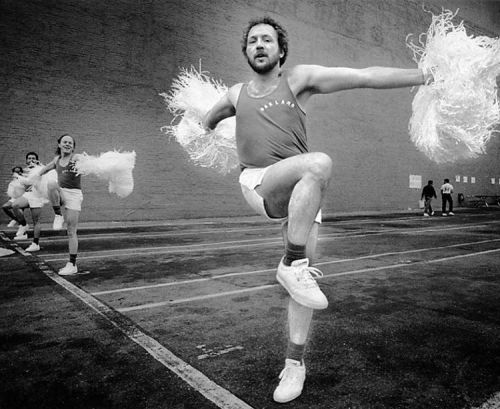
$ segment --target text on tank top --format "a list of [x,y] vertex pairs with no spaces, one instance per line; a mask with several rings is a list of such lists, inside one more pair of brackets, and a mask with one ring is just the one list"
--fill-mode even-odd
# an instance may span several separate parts
[[267,96],[259,97],[252,97],[248,95],[248,84],[243,84],[238,99],[236,107],[236,137],[237,149],[241,168],[265,167],[289,157],[308,152],[305,121],[307,116],[298,105],[297,101],[288,84],[287,77],[283,74],[280,78],[278,87]]
[[76,170],[74,166],[75,162],[74,160],[70,160],[66,166],[60,166],[60,158],[56,162],[56,168],[58,179],[58,183],[61,188],[76,189],[81,189],[81,175],[78,175]]

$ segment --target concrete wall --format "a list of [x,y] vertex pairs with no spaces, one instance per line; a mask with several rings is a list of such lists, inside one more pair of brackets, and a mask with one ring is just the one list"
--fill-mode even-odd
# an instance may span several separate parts
[[[182,148],[159,131],[172,120],[159,94],[168,90],[180,67],[199,66],[228,85],[246,80],[250,74],[240,50],[240,39],[243,28],[251,17],[267,14],[279,20],[288,29],[291,43],[289,59],[285,67],[300,63],[362,67],[371,65],[416,66],[404,41],[407,34],[425,32],[431,17],[422,9],[422,1],[378,0],[311,1],[259,0],[110,0],[3,0],[0,4],[1,50],[2,58],[0,129],[0,191],[6,192],[12,166],[22,164],[27,151],[36,150],[44,163],[52,159],[58,135],[70,132],[77,140],[77,151],[95,154],[115,149],[136,151],[135,190],[127,199],[120,199],[108,193],[104,183],[91,176],[85,178],[82,220],[148,220],[253,215],[242,200],[237,183],[238,170],[223,177],[213,171],[193,166]],[[478,159],[445,166],[435,165],[418,152],[409,140],[407,129],[413,94],[409,89],[380,91],[358,90],[313,98],[307,108],[311,149],[327,152],[335,161],[334,177],[325,206],[325,212],[357,210],[400,209],[415,207],[421,191],[409,188],[409,175],[421,175],[424,184],[431,177],[438,187],[445,176],[455,182],[455,175],[475,177],[476,183],[455,183],[457,193],[500,193],[500,137],[491,141],[487,154]],[[455,9],[461,6],[458,19],[464,19],[471,33],[498,36],[500,32],[500,3],[493,1],[424,1],[427,8],[436,12],[443,6]],[[43,216],[47,221],[53,216],[47,207]],[[494,176],[496,185],[489,183]]]

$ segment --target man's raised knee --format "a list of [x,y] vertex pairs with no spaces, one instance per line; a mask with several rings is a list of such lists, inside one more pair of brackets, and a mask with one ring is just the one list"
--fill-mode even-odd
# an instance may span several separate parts
[[333,164],[331,158],[326,154],[319,152],[311,156],[309,164],[309,171],[315,175],[315,176],[320,178],[326,181],[328,181],[331,175],[332,169]]

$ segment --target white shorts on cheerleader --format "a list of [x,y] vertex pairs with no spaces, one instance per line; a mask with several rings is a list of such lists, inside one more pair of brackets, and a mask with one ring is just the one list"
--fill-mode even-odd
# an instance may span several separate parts
[[67,209],[78,211],[81,211],[81,205],[83,201],[83,195],[81,190],[79,189],[60,188],[59,190],[60,192],[62,203],[65,207]]
[[26,192],[21,196],[27,199],[30,208],[42,208],[45,204],[49,202],[48,200],[39,194],[36,190],[34,190]]
[[[243,170],[239,177],[239,181],[243,195],[249,206],[259,214],[264,216],[268,219],[273,221],[282,222],[286,221],[288,217],[280,218],[273,218],[268,215],[265,209],[264,200],[257,192],[255,189],[261,184],[264,176],[269,167],[263,168],[247,168]],[[321,208],[317,214],[315,220],[316,223],[321,223],[322,219]]]

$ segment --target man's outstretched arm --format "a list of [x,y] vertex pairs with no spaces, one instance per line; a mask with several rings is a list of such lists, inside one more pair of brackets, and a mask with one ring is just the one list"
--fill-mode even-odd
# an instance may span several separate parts
[[341,67],[327,67],[316,65],[304,65],[295,67],[296,75],[302,78],[302,84],[304,91],[308,90],[313,94],[325,94],[343,90],[359,88],[369,88],[382,89],[408,87],[425,84],[430,78],[430,74],[426,74],[420,68],[412,69],[407,69],[387,67],[371,67],[360,69]]

